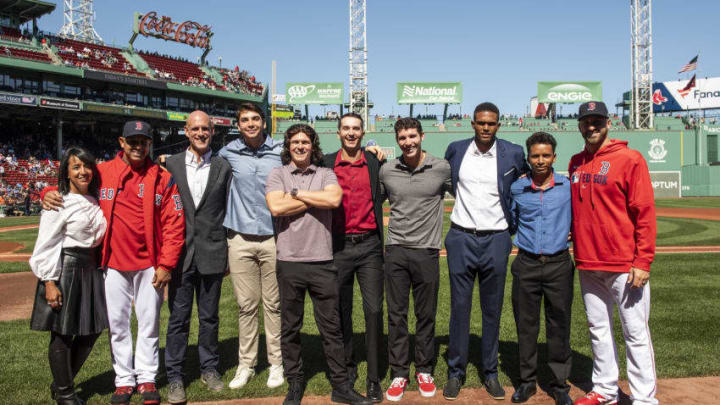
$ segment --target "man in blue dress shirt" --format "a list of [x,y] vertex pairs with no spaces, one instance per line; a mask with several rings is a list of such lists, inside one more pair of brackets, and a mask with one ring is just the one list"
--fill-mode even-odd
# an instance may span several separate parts
[[280,312],[279,293],[276,275],[276,249],[272,217],[265,201],[265,189],[268,175],[274,168],[282,165],[280,155],[283,142],[274,140],[265,130],[265,118],[262,109],[251,103],[242,103],[237,110],[237,125],[241,137],[229,143],[219,151],[219,155],[227,160],[233,172],[228,194],[227,209],[223,225],[228,229],[228,258],[230,275],[238,307],[239,334],[238,365],[235,376],[228,385],[232,389],[243,388],[255,374],[257,360],[259,336],[258,307],[261,300],[263,304],[266,351],[270,366],[267,384],[269,388],[279,387],[284,382],[280,344]]
[[568,251],[568,238],[571,222],[571,201],[570,182],[567,177],[554,173],[553,164],[556,159],[555,149],[556,141],[552,135],[538,131],[527,139],[526,144],[531,174],[515,181],[511,186],[512,202],[512,218],[517,228],[516,244],[520,252],[510,268],[513,276],[512,295],[513,311],[517,329],[519,350],[520,384],[510,400],[514,403],[523,403],[536,393],[537,341],[540,324],[541,300],[545,300],[545,315],[548,352],[548,364],[554,378],[550,383],[550,394],[558,405],[571,405],[572,401],[568,395],[569,386],[566,382],[571,369],[570,327],[574,266]]

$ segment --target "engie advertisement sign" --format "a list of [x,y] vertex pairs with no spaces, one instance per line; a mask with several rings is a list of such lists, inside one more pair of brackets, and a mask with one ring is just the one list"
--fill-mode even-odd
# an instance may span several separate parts
[[459,82],[399,82],[397,85],[397,104],[420,104],[424,103],[429,104],[457,104],[462,102],[462,84]]
[[286,98],[288,104],[343,104],[343,92],[344,84],[340,82],[314,83],[303,82],[299,83],[286,83]]
[[693,87],[687,88],[690,80],[673,81],[665,82],[657,82],[653,84],[653,95],[652,99],[654,106],[653,111],[658,113],[702,109],[713,109],[720,108],[720,76],[715,78],[697,79]]
[[538,83],[537,97],[539,103],[583,103],[589,101],[602,101],[602,85],[600,81],[542,81]]

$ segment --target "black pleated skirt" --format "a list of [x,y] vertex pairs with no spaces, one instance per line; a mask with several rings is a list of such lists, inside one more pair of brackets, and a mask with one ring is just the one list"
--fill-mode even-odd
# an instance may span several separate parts
[[97,269],[97,248],[64,248],[62,252],[62,271],[59,279],[56,283],[62,295],[62,306],[57,310],[53,310],[45,299],[45,285],[39,281],[37,287],[31,321],[31,329],[41,331],[53,331],[59,334],[72,336],[96,334],[101,332],[108,327],[107,312],[104,283],[104,272]]

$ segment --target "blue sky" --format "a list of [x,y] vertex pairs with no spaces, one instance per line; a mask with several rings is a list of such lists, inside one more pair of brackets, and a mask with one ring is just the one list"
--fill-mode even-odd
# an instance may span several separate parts
[[[374,114],[408,114],[408,106],[396,104],[395,84],[399,81],[461,81],[463,85],[463,105],[451,107],[450,112],[470,112],[478,102],[494,101],[503,113],[525,114],[530,98],[537,92],[537,80],[602,80],[605,103],[614,104],[630,86],[630,13],[628,0],[597,1],[490,1],[368,0],[368,47],[369,95],[375,106]],[[125,47],[131,35],[133,12],[157,11],[178,21],[190,19],[212,26],[215,33],[210,60],[215,66],[222,55],[223,66],[239,66],[252,72],[263,82],[271,82],[271,60],[278,62],[278,89],[284,92],[286,81],[338,81],[348,83],[349,12],[346,0],[284,1],[207,0],[203,1],[137,0],[120,1],[96,0],[96,29],[107,43]],[[720,75],[719,31],[720,1],[673,2],[655,0],[653,4],[654,68],[655,81],[677,80],[686,76],[675,73],[700,50],[699,77]],[[203,53],[198,49],[151,38],[138,37],[136,48],[178,55],[194,60]],[[62,24],[62,1],[56,0],[57,10],[39,20],[40,29],[57,32]],[[433,106],[428,112],[442,114],[442,106]],[[311,114],[322,113],[324,107],[313,107]],[[415,113],[425,113],[425,106],[416,106]],[[573,110],[566,106],[562,112]]]

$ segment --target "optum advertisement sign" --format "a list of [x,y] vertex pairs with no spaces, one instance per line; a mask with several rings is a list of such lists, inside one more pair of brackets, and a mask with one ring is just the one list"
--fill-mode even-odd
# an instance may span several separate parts
[[570,82],[548,81],[538,82],[538,89],[537,94],[538,98],[538,102],[545,103],[583,103],[589,101],[602,101],[602,86],[600,81],[582,81]]
[[397,104],[414,104],[418,103],[437,104],[457,104],[462,102],[462,84],[459,82],[399,82],[397,85]]
[[312,83],[307,82],[297,83],[286,83],[286,99],[288,104],[343,104],[343,92],[344,84],[340,82]]

